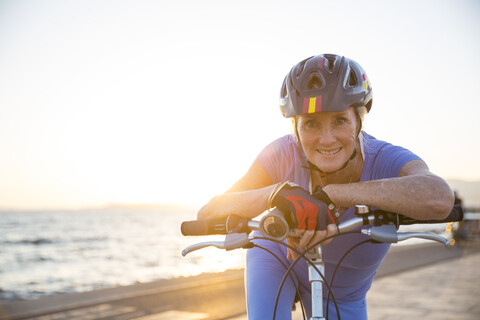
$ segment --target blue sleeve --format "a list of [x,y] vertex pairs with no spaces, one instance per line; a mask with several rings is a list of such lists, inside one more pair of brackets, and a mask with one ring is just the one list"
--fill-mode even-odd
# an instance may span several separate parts
[[397,177],[400,171],[405,164],[413,160],[422,160],[422,159],[407,149],[387,143],[380,148],[380,149],[376,155],[374,160],[372,173],[371,180],[383,179],[388,178]]
[[293,180],[294,174],[294,169],[293,164],[295,163],[294,159],[294,153],[292,149],[291,137],[288,135],[275,140],[264,148],[257,157],[256,159],[265,170],[270,177],[273,183],[276,183],[287,180]]

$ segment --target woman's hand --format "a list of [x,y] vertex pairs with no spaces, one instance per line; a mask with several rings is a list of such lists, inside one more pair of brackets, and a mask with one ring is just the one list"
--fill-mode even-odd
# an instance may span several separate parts
[[[290,225],[291,226],[298,229],[298,232],[301,232],[302,238],[304,230],[313,231],[322,231],[326,230],[328,224],[335,223],[333,216],[332,216],[326,203],[314,195],[312,195],[300,187],[292,183],[284,183],[277,186],[270,197],[269,204],[270,207],[275,206],[286,214],[286,218]],[[305,236],[307,241],[315,235],[311,232]]]
[[[337,228],[335,224],[329,224],[326,230],[295,230],[295,237],[289,237],[286,239],[288,244],[293,247],[297,248],[302,253],[307,249],[309,245],[312,245],[318,242],[327,237],[330,237],[337,234]],[[298,256],[296,252],[288,248],[287,258],[288,260],[296,259]],[[331,242],[332,239],[329,239],[321,243],[321,245],[325,245]]]

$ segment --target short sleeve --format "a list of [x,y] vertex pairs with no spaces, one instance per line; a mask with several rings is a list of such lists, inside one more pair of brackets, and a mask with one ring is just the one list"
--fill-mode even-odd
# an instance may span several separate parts
[[289,180],[289,181],[293,181],[300,185],[304,184],[305,174],[302,168],[304,162],[301,149],[292,135],[286,135],[274,141],[265,147],[259,154],[256,159],[265,170],[270,177],[273,183],[276,183]]
[[397,177],[400,171],[405,164],[411,161],[416,160],[422,160],[421,158],[409,150],[405,148],[397,146],[387,143],[385,143],[378,151],[378,152],[375,156],[372,168],[372,175],[371,180],[375,180],[388,178]]
[[285,166],[282,168],[280,167],[282,163],[284,164],[288,162],[280,160],[285,160],[285,157],[288,157],[288,154],[285,149],[285,136],[274,141],[265,147],[260,153],[257,157],[257,160],[271,178],[273,183],[281,181],[282,172],[286,170]]

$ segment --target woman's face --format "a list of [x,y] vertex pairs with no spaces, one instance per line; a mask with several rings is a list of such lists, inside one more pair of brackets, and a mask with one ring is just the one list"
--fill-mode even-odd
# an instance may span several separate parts
[[358,127],[357,119],[353,108],[349,108],[341,112],[321,112],[317,113],[300,115],[297,120],[297,131],[302,145],[308,159],[311,162],[323,171],[328,172],[334,171],[342,167],[352,154],[356,144],[356,139]]

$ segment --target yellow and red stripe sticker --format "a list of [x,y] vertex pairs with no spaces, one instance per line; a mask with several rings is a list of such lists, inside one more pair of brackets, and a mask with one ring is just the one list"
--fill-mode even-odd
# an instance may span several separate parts
[[302,112],[303,114],[321,112],[322,98],[322,96],[315,96],[317,97],[304,98],[303,104],[303,108]]
[[367,90],[365,89],[370,88],[370,85],[368,79],[367,79],[365,74],[362,74],[363,82],[364,90]]

